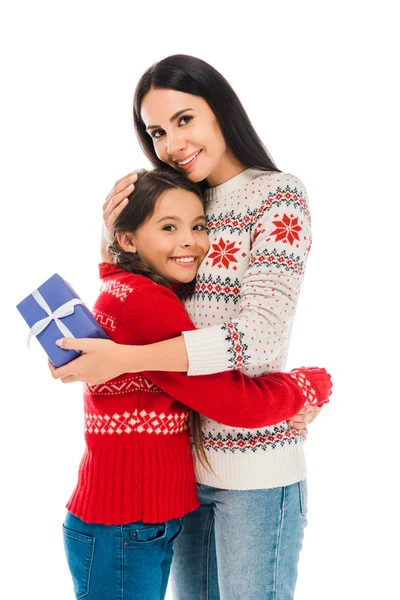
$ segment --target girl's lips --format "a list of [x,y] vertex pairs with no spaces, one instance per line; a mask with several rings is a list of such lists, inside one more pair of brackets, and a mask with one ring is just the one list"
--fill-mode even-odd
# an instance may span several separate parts
[[203,150],[199,150],[197,155],[195,155],[193,159],[188,163],[187,163],[184,165],[179,165],[177,161],[174,161],[178,168],[183,170],[187,170],[191,168],[194,164],[200,155],[202,151]]
[[170,260],[175,264],[183,267],[190,268],[197,265],[197,259],[195,256],[194,259],[190,262],[180,262],[176,260],[173,258],[168,259]]

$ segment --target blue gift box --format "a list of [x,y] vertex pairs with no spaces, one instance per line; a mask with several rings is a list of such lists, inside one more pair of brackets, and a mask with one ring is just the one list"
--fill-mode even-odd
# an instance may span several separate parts
[[[56,345],[55,341],[66,336],[66,332],[62,332],[54,319],[49,318],[49,312],[37,302],[47,305],[51,313],[60,312],[60,308],[66,303],[73,305],[77,302],[82,302],[78,295],[70,285],[58,274],[54,274],[36,290],[18,304],[17,308],[30,328],[36,325],[40,321],[47,318],[49,322],[43,321],[45,328],[36,336],[54,366],[59,367],[78,357],[81,353],[74,350],[64,350]],[[87,307],[81,303],[70,308],[68,316],[58,317],[62,327],[67,327],[72,337],[79,338],[103,338],[108,339],[108,337]]]

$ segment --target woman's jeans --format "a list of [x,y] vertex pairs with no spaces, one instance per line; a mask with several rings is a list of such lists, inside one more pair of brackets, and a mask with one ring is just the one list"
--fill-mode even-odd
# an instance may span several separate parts
[[239,491],[218,489],[198,484],[198,491],[201,503],[200,508],[184,516],[184,531],[175,545],[171,576],[174,600],[292,600],[297,577],[297,565],[302,543],[307,511],[307,493],[306,480],[286,487],[260,490]]
[[63,527],[65,550],[74,585],[75,597],[93,600],[163,600],[165,596],[173,553],[173,544],[182,531],[182,519],[174,519],[163,523],[149,524],[140,522],[123,525],[104,525],[84,522],[68,512]]

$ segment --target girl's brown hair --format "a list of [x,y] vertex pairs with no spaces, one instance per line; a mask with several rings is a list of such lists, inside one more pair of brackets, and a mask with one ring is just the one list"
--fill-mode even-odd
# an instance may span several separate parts
[[[171,169],[157,168],[149,171],[143,169],[138,172],[138,179],[135,185],[135,189],[129,197],[129,202],[117,218],[113,229],[111,242],[108,246],[108,251],[112,254],[114,263],[129,272],[146,276],[156,283],[171,289],[170,283],[139,258],[139,254],[126,251],[118,244],[117,233],[134,233],[153,215],[158,199],[162,193],[171,189],[181,189],[196,194],[204,206],[204,199],[199,186]],[[190,414],[190,426],[194,449],[200,461],[206,468],[210,466],[202,442],[201,422],[199,413],[192,410]]]

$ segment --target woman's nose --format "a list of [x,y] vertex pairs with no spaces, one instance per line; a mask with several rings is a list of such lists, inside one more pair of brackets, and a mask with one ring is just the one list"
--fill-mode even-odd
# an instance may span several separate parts
[[167,144],[167,151],[170,156],[175,159],[179,154],[186,149],[186,143],[185,139],[178,134],[168,135]]

